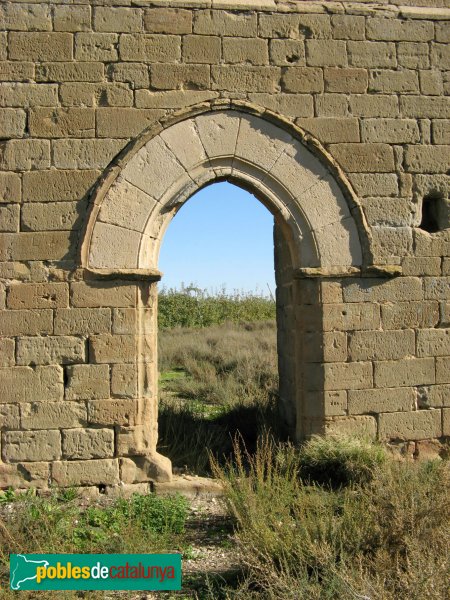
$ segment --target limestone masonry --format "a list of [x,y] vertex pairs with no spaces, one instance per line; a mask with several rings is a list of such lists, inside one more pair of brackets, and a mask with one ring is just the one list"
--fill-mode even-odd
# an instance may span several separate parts
[[151,481],[170,481],[171,462],[157,453],[157,362],[156,358],[158,255],[163,234],[175,212],[197,189],[213,181],[229,180],[253,192],[274,214],[281,419],[297,441],[312,434],[341,432],[367,435],[418,453],[450,437],[450,100],[450,6],[447,0],[331,2],[262,0],[60,0],[50,2],[0,2],[0,486],[46,488],[50,485],[142,489]]

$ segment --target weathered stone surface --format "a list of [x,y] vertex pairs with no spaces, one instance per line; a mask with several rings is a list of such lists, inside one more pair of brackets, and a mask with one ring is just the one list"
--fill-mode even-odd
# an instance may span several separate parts
[[75,59],[79,61],[114,61],[118,59],[118,53],[117,49],[118,35],[114,33],[77,33],[75,36]]
[[0,138],[4,138],[23,137],[25,128],[26,114],[23,110],[8,108],[0,109]]
[[78,5],[74,6],[66,5],[61,5],[59,6],[54,6],[54,19],[53,19],[55,31],[78,32],[76,31],[89,31],[91,27],[91,6],[82,6]]
[[18,232],[20,223],[20,210],[18,204],[12,204],[10,205],[0,206],[0,232]]
[[15,340],[8,338],[0,338],[0,367],[14,366],[15,362]]
[[112,365],[111,370],[111,392],[113,396],[125,398],[135,398],[137,395],[137,373],[136,366],[131,364],[119,364],[121,363]]
[[[222,41],[220,37],[216,36],[199,36],[193,35],[191,36],[185,36],[183,42],[183,61],[189,63],[204,63],[209,64],[219,62],[222,54]],[[239,62],[241,61],[230,60],[234,56],[231,51],[232,47],[228,53],[229,56],[226,62]],[[224,38],[230,40],[232,38]],[[264,43],[261,39],[260,42]]]
[[[265,65],[269,63],[268,44],[267,40],[246,38],[223,38],[223,58],[225,62],[235,64]],[[199,61],[191,60],[188,62],[205,62]],[[216,62],[215,60],[210,62]]]
[[68,285],[64,283],[30,284],[22,283],[13,285],[8,289],[7,307],[13,309],[33,309],[56,308],[63,308],[68,307],[69,301],[69,294]]
[[[137,404],[135,400],[129,399],[111,399],[109,400],[93,400],[88,402],[88,408],[89,422],[96,425],[112,425],[129,426],[134,424],[136,418]],[[118,365],[114,365],[113,369],[117,367]]]
[[371,388],[373,385],[372,364],[369,362],[356,362],[348,363],[343,362],[339,363],[313,364],[308,365],[306,380],[307,389],[312,391],[320,389],[330,390],[353,389],[360,389]]
[[192,33],[192,11],[174,8],[153,8],[150,10],[145,10],[143,19],[145,30],[150,33],[181,34]]
[[62,487],[68,487],[76,485],[110,485],[119,483],[119,467],[117,459],[97,459],[95,460],[80,460],[55,462],[52,467],[52,479],[54,483]]
[[397,63],[396,58],[396,48],[394,43],[388,42],[356,41],[349,41],[347,45],[348,49],[349,65],[357,67],[373,68],[386,67],[396,67]]
[[325,89],[327,92],[338,93],[353,93],[357,94],[366,93],[368,86],[368,75],[366,69],[351,68],[347,69],[341,68],[325,68],[324,71]]
[[377,432],[377,424],[375,418],[371,416],[348,416],[344,418],[333,418],[335,419],[325,421],[325,435],[360,436],[369,439],[375,439]]
[[381,307],[381,313],[382,325],[384,329],[392,329],[415,328],[432,327],[436,326],[439,320],[439,306],[437,302],[416,302],[391,302],[383,303]]
[[418,145],[416,146],[407,146],[405,154],[405,164],[408,170],[412,172],[431,173],[446,173],[448,169],[448,165],[450,161],[450,146],[442,145],[426,146]]
[[11,336],[27,335],[48,334],[53,332],[53,315],[51,310],[2,310],[0,313],[0,335]]
[[51,430],[47,431],[7,431],[2,434],[2,457],[6,462],[39,461],[58,460],[61,456],[61,436],[59,430]]
[[33,398],[37,401],[53,401],[62,400],[64,391],[63,388],[63,371],[61,367],[57,366],[49,366],[47,367],[17,367],[0,369],[0,402],[23,402],[30,399],[30,390],[32,390]]
[[362,141],[367,142],[374,142],[397,143],[397,144],[418,142],[420,138],[419,128],[416,120],[410,119],[379,119],[365,119],[361,121],[362,129]]
[[129,335],[111,335],[105,334],[90,337],[90,353],[92,353],[93,360],[98,363],[127,363],[134,362],[136,353],[136,340],[135,336]]
[[359,144],[333,144],[330,149],[333,155],[336,159],[346,171],[355,172],[388,172],[394,170],[394,157],[392,147],[387,144],[374,143],[366,144],[361,143]]
[[66,368],[67,378],[67,383],[65,389],[65,398],[68,400],[89,400],[99,398],[108,398],[110,394],[110,378],[108,365],[73,365]]
[[21,182],[20,178],[17,174],[13,173],[0,173],[0,203],[11,203],[20,202],[21,196]]
[[437,438],[442,435],[441,414],[439,410],[423,410],[417,411],[394,413],[384,413],[379,416],[379,437],[383,440],[389,439],[410,440],[415,440]]
[[401,331],[359,331],[351,334],[349,340],[349,356],[351,360],[388,360],[404,358],[408,356],[414,356],[415,352],[415,334],[413,330],[403,330]]
[[421,280],[419,278],[405,277],[390,280],[362,279],[350,282],[344,285],[343,290],[344,302],[382,302],[418,300],[422,300],[423,296]]
[[108,458],[114,456],[114,433],[112,429],[67,429],[62,432],[62,443],[63,457],[69,459],[89,459]]
[[139,134],[156,121],[163,115],[163,111],[159,110],[126,108],[102,108],[97,110],[96,116],[97,120],[97,136],[104,138],[130,138]]
[[79,108],[62,109],[40,108],[29,111],[29,129],[31,134],[36,137],[53,138],[59,138],[74,137],[78,138],[93,137],[95,132],[95,115],[93,110],[89,109]]
[[31,32],[22,33],[11,32],[9,35],[9,57],[14,60],[31,61],[63,61],[72,60],[73,56],[73,41],[71,33],[51,33]]
[[181,39],[179,36],[161,35],[129,35],[125,34],[120,37],[120,59],[126,61],[140,61],[160,63],[172,63],[180,60],[181,56]]
[[374,362],[374,379],[376,387],[392,387],[430,384],[435,382],[435,376],[434,359],[428,358],[412,358],[403,360]]
[[55,311],[54,322],[54,333],[58,335],[71,335],[75,334],[82,335],[89,335],[103,333],[109,333],[111,328],[111,312],[109,308],[101,308],[97,309],[87,308],[73,308],[69,309],[59,309]]
[[101,172],[90,169],[78,171],[53,170],[25,173],[23,179],[23,189],[24,201],[32,201],[39,202],[76,200],[85,196],[100,174]]
[[76,230],[82,228],[82,216],[85,212],[87,207],[87,202],[83,200],[79,202],[35,203],[24,204],[22,207],[21,218],[21,226],[23,231],[47,231]]
[[68,364],[85,362],[85,356],[86,352],[84,339],[72,336],[49,336],[47,337],[23,337],[18,340],[17,347],[17,364],[21,365],[36,364]]
[[[41,82],[95,82],[102,81],[104,76],[104,65],[99,62],[80,63],[76,62],[51,62],[37,65],[36,70],[36,81]],[[63,7],[67,9],[72,7]]]
[[73,427],[80,427],[86,424],[87,418],[87,411],[84,403],[72,402],[34,402],[30,403],[21,403],[21,424],[23,429],[51,429]]
[[368,390],[349,390],[348,395],[348,408],[349,414],[376,414],[389,412],[406,411],[411,411],[415,409],[416,395],[414,388],[406,388],[397,388],[391,389],[387,388]]
[[136,286],[128,284],[119,284],[116,282],[105,282],[92,281],[88,282],[75,282],[70,285],[71,303],[73,307],[89,308],[110,307],[133,307],[136,302]]
[[417,356],[421,357],[428,356],[450,356],[450,329],[422,329],[417,332]]
[[286,66],[300,65],[304,66],[306,63],[305,49],[304,42],[299,40],[284,40],[274,39],[269,41],[270,62],[275,65]]
[[54,153],[53,160],[56,167],[63,169],[77,169],[104,168],[122,148],[125,143],[121,140],[110,140],[96,139],[76,140],[65,140],[57,140],[53,142],[53,149]]

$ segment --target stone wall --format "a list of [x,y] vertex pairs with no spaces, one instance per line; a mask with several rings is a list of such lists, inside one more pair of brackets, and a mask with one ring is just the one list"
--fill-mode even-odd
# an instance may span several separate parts
[[[17,1],[0,4],[0,487],[95,486],[138,485],[171,478],[170,462],[156,453],[157,423],[156,310],[157,253],[166,225],[183,201],[208,180],[230,179],[250,189],[273,211],[278,224],[277,263],[280,362],[287,425],[297,438],[335,431],[362,433],[387,441],[412,442],[417,453],[423,441],[450,436],[450,261],[449,172],[450,10],[445,0],[390,2],[281,2],[273,0],[112,0],[27,2]],[[179,124],[187,130],[171,147],[170,131]],[[234,148],[229,148],[233,119],[239,119]],[[172,183],[157,189],[165,172],[174,172]],[[310,188],[296,189],[300,181],[312,181]],[[226,128],[215,126],[221,118],[226,114]],[[135,160],[131,179],[124,171]],[[160,169],[165,156],[172,167]],[[186,163],[199,152],[195,165]]]

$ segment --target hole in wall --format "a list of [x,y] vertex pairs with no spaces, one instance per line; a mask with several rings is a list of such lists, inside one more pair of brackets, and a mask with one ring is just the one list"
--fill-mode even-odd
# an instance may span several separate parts
[[422,204],[422,219],[419,228],[429,233],[436,233],[450,227],[450,200],[441,193],[433,192],[424,197]]

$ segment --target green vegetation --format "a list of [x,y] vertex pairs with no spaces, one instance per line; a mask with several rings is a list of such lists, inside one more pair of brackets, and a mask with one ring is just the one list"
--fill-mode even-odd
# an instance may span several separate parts
[[[214,472],[224,485],[228,507],[236,522],[236,538],[245,570],[240,584],[221,591],[225,598],[281,600],[301,599],[316,600],[442,600],[448,597],[450,522],[449,484],[450,472],[448,461],[435,461],[423,463],[399,462],[392,459],[379,460],[379,449],[347,439],[328,439],[325,452],[322,438],[314,439],[302,453],[289,444],[276,444],[268,435],[259,440],[257,451],[251,455],[236,442],[234,458],[224,466],[214,463]],[[316,480],[322,477],[331,453],[338,472],[348,474],[347,485],[334,489],[328,486],[313,485],[302,479],[303,461],[307,461],[309,474]],[[313,454],[315,463],[308,462]],[[360,466],[354,471],[354,463]]]
[[197,474],[209,474],[209,452],[219,459],[232,453],[232,440],[238,430],[249,448],[253,448],[259,432],[268,427],[275,429],[277,421],[275,407],[275,402],[278,383],[275,322],[267,322],[235,324],[231,323],[202,329],[188,328],[177,328],[160,332],[159,341],[160,381],[159,436],[159,451],[171,458],[175,467],[180,467]]
[[275,302],[270,299],[256,293],[227,293],[224,288],[218,293],[213,294],[191,285],[187,287],[183,287],[179,290],[162,288],[158,297],[158,323],[160,329],[179,327],[207,327],[227,322],[240,322],[247,321],[251,322],[275,319]]
[[[0,496],[1,504],[14,503],[10,518],[0,519],[0,590],[9,587],[9,553],[127,553],[182,552],[188,548],[183,536],[188,507],[188,501],[182,496],[159,497],[152,494],[144,495],[135,494],[129,499],[118,498],[98,504],[87,505],[80,500],[75,490],[56,490],[49,496],[36,496],[31,491],[21,494],[9,490]],[[17,592],[2,591],[0,598],[12,598]],[[51,593],[39,592],[39,598],[55,598]],[[89,598],[104,597],[91,591],[85,595]],[[22,598],[33,598],[33,592],[23,592]],[[66,598],[76,598],[76,594],[67,594]]]

